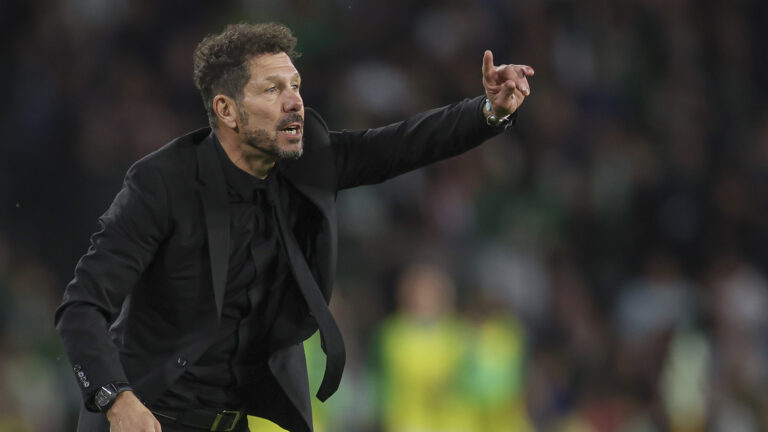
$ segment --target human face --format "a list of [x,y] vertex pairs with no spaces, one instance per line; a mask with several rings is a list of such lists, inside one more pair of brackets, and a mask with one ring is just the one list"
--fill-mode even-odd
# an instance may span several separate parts
[[301,81],[300,75],[285,52],[277,54],[266,54],[255,57],[250,61],[250,78],[244,87],[242,100],[237,104],[239,117],[238,133],[244,143],[255,150],[275,159],[298,159],[303,151],[303,140],[304,106],[299,92]]

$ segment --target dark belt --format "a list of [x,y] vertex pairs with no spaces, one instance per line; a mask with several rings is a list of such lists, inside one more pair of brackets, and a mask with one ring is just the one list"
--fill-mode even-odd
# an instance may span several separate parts
[[222,410],[218,412],[203,410],[195,410],[175,411],[163,409],[150,408],[151,412],[155,415],[182,425],[197,428],[203,430],[215,432],[222,432],[233,431],[241,419],[244,415],[244,411]]

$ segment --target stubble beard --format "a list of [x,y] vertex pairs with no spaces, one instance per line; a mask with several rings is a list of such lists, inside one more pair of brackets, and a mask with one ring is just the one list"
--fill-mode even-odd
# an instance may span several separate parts
[[[278,129],[272,135],[265,129],[258,128],[252,129],[248,129],[249,119],[249,115],[241,110],[240,115],[242,122],[241,128],[244,140],[247,145],[279,160],[295,160],[301,157],[303,153],[303,145],[300,145],[295,148],[288,149],[282,148],[278,145],[277,138]],[[303,124],[303,119],[296,114],[295,117],[289,117],[289,121],[299,121]],[[289,139],[291,145],[300,144],[302,138]]]

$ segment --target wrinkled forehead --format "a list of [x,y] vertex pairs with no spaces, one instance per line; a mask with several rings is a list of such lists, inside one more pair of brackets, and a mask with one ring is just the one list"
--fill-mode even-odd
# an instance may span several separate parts
[[291,80],[300,79],[300,74],[287,54],[282,52],[275,54],[261,54],[250,59],[249,65],[252,81],[262,81],[268,79],[276,80],[277,79]]

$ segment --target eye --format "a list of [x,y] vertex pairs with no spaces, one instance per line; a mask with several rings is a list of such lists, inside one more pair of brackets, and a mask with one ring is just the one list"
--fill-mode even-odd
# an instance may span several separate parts
[[273,85],[268,88],[267,88],[265,92],[270,93],[274,93],[278,91],[277,87]]
[[291,88],[294,90],[299,90],[300,86],[299,84],[291,84]]

